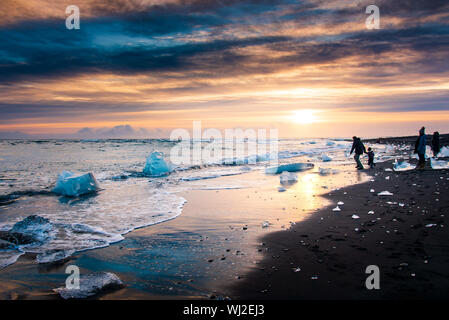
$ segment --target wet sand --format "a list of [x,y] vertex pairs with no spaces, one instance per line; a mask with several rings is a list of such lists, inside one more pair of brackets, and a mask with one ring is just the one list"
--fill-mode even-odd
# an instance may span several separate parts
[[[236,186],[236,189],[207,190],[196,189],[178,194],[188,200],[181,215],[170,221],[136,230],[126,235],[124,240],[106,248],[79,252],[60,264],[37,265],[32,254],[23,255],[18,262],[0,271],[0,299],[58,299],[51,289],[63,285],[66,277],[65,268],[69,265],[79,265],[82,274],[101,271],[114,272],[125,284],[125,288],[96,297],[96,299],[196,299],[225,298],[230,296],[229,284],[237,284],[249,273],[258,267],[264,256],[263,250],[259,249],[260,238],[270,233],[290,228],[292,223],[304,221],[329,202],[320,195],[336,187],[367,181],[368,176],[364,173],[354,173],[351,166],[334,175],[320,176],[315,170],[299,173],[300,182],[285,186],[286,192],[279,192],[279,175],[267,175],[260,171],[217,179],[217,186]],[[270,225],[263,229],[262,224],[267,221]]]
[[[265,236],[261,239],[264,258],[258,268],[249,273],[238,284],[230,285],[231,295],[234,299],[446,299],[449,286],[449,234],[448,229],[449,209],[449,170],[427,170],[420,172],[386,172],[385,168],[392,167],[391,162],[385,162],[371,171],[375,180],[329,193],[323,196],[333,203],[287,231],[277,232]],[[367,265],[377,265],[380,269],[380,290],[367,290],[365,286]],[[339,213],[331,211],[339,201],[344,202]],[[394,196],[377,196],[380,191],[390,191]],[[360,219],[353,219],[352,215],[358,215]]]

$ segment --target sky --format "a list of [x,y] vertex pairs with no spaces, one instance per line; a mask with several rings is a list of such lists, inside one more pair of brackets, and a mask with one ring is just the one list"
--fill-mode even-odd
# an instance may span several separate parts
[[[416,134],[419,128],[425,124],[429,132],[449,133],[449,1],[441,0],[204,0],[1,0],[0,5],[0,137],[143,137],[147,138],[168,137],[175,128],[191,130],[193,121],[201,121],[203,128],[279,129],[279,137],[372,137]],[[380,8],[380,29],[367,29],[365,8],[372,3]],[[80,30],[66,28],[66,8],[71,4],[80,8]]]

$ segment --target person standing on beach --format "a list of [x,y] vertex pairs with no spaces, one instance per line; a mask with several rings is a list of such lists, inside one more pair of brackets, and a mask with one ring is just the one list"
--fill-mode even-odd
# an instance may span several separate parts
[[419,131],[419,136],[415,144],[415,148],[414,152],[418,154],[419,160],[416,169],[424,169],[425,167],[426,162],[425,158],[426,150],[427,139],[425,133],[425,127],[422,127]]
[[350,155],[355,151],[355,155],[354,158],[357,164],[356,168],[359,170],[363,170],[364,168],[360,160],[360,156],[364,154],[362,153],[366,153],[366,150],[364,145],[360,138],[359,138],[355,136],[353,138],[353,143]]
[[373,169],[375,165],[374,160],[374,156],[375,156],[374,152],[370,146],[368,149],[368,164],[370,167],[370,169]]
[[441,149],[440,146],[440,141],[439,132],[435,131],[432,138],[432,148],[434,156],[435,157],[437,156]]

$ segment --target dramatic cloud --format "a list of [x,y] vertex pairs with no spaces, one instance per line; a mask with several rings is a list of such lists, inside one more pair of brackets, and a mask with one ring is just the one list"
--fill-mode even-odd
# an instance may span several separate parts
[[275,113],[286,114],[298,108],[306,108],[345,112],[440,112],[440,119],[447,120],[449,83],[449,3],[444,0],[378,0],[374,2],[381,10],[381,30],[367,30],[365,26],[365,8],[373,1],[310,0],[122,0],[76,1],[81,11],[81,30],[67,30],[64,23],[65,9],[73,1],[19,1],[5,0],[0,5],[0,127],[2,131],[39,131],[76,130],[85,126],[110,127],[123,122],[146,128],[164,128],[184,126],[190,120],[203,119],[230,125],[244,117],[261,125]]

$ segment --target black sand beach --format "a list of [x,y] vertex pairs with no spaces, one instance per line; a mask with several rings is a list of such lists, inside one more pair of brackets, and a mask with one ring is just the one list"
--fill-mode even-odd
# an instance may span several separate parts
[[[260,248],[266,255],[257,269],[247,275],[236,285],[232,285],[232,298],[238,299],[446,299],[449,286],[449,235],[447,229],[449,214],[448,184],[449,180],[449,171],[428,169],[424,171],[390,172],[384,170],[393,166],[391,162],[379,164],[371,171],[374,181],[348,187],[325,195],[334,204],[319,211],[307,220],[297,224],[289,230],[270,234],[262,238]],[[377,265],[380,269],[380,290],[367,290],[365,286],[366,275],[365,270],[368,265]],[[331,211],[339,201],[344,202],[339,213]],[[392,196],[377,196],[381,191],[391,191]],[[353,219],[352,215],[358,215],[360,219]],[[374,210],[374,214],[367,213]]]

